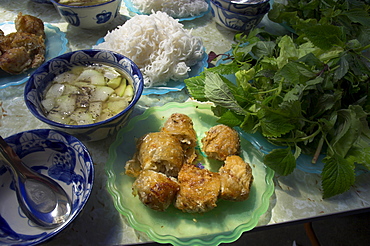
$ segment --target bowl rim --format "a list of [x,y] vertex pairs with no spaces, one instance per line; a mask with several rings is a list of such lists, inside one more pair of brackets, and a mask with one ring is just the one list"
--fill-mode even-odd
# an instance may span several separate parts
[[248,15],[232,11],[216,4],[215,0],[210,0],[210,4],[212,8],[212,5],[226,12],[227,12],[237,15],[246,17],[251,18],[255,18],[259,17],[263,15],[265,15],[269,12],[271,7],[269,7],[263,12],[259,14],[253,15]]
[[83,6],[79,6],[67,5],[59,3],[59,1],[55,0],[49,0],[50,2],[56,6],[61,7],[67,7],[77,9],[77,8],[81,9],[86,8],[97,7],[105,5],[116,1],[119,2],[123,0],[109,0],[106,2],[101,3],[92,5]]
[[[256,2],[239,2],[235,0],[217,0],[219,1],[232,4],[237,5],[243,5],[247,6],[256,5],[263,4],[268,2],[271,0],[263,0]],[[215,0],[210,0],[213,1]]]
[[[127,57],[119,53],[113,51],[101,49],[85,49],[83,50],[78,50],[66,53],[49,60],[45,62],[38,68],[32,73],[27,82],[24,89],[24,100],[27,107],[29,109],[33,116],[45,123],[46,123],[54,127],[69,129],[82,129],[96,127],[115,120],[131,110],[136,104],[140,98],[142,94],[144,87],[144,80],[141,72],[137,65],[133,61]],[[86,53],[93,52],[106,52],[111,53],[117,57],[129,60],[133,66],[137,69],[140,81],[139,86],[132,100],[124,110],[113,116],[105,120],[90,124],[80,125],[71,125],[59,123],[48,119],[45,115],[41,114],[36,110],[36,106],[27,99],[28,93],[34,89],[34,75],[40,71],[43,67],[48,67],[51,62],[58,59],[65,59],[78,52],[82,52]]]

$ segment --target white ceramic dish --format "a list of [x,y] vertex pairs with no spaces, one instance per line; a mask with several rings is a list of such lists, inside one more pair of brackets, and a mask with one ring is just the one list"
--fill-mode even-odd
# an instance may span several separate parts
[[[68,41],[64,32],[61,32],[59,28],[47,23],[44,24],[45,28],[46,40],[45,39],[46,45],[46,50],[45,61],[49,60],[66,52],[68,48],[67,45]],[[30,74],[36,69],[32,69],[24,73],[17,75],[12,75],[8,74],[3,71],[0,71],[0,89],[5,88],[12,85],[19,85],[27,81]],[[14,22],[5,22],[0,24],[0,29],[6,34],[16,31],[15,30]]]

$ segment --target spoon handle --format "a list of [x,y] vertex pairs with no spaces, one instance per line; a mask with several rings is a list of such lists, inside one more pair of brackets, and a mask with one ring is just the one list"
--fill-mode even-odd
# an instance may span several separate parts
[[19,157],[11,147],[6,143],[4,139],[0,136],[0,148],[1,154],[3,159],[7,161],[7,166],[11,168],[14,174],[15,173],[21,174],[23,173],[27,173],[27,175],[34,176],[32,172],[24,165],[23,165],[21,160]]
[[17,194],[17,198],[20,206],[27,217],[37,224],[46,227],[55,227],[67,220],[71,211],[71,203],[69,198],[65,191],[53,180],[41,174],[36,173],[29,167],[24,164],[14,150],[6,143],[4,139],[0,136],[0,163],[4,163],[8,169],[12,172],[15,189]]

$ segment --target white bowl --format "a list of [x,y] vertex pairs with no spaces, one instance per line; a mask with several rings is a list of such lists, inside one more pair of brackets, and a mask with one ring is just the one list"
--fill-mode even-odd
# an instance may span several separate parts
[[71,25],[81,28],[86,29],[91,29],[100,28],[105,26],[110,23],[116,18],[119,13],[120,8],[122,0],[111,0],[107,2],[95,5],[85,6],[76,6],[66,5],[58,3],[58,0],[50,0],[58,11],[62,18]]
[[214,0],[211,0],[210,3],[212,9],[212,13],[215,19],[216,23],[230,30],[248,33],[251,29],[257,26],[268,12],[270,8],[266,9],[265,12],[259,14],[253,15],[249,15],[233,12],[222,7],[219,3]]
[[[33,115],[40,120],[48,124],[53,128],[66,132],[78,138],[83,141],[94,141],[103,139],[109,137],[125,125],[134,107],[141,96],[143,90],[144,84],[143,78],[139,68],[128,58],[120,54],[111,51],[103,50],[92,49],[88,50],[80,50],[63,54],[48,61],[41,65],[30,77],[25,87],[24,96],[26,105]],[[128,75],[132,79],[134,90],[134,97],[127,107],[122,111],[116,115],[103,121],[91,124],[81,125],[69,125],[56,122],[47,118],[44,112],[44,108],[41,103],[45,91],[56,76],[71,69],[76,66],[90,65],[93,64],[102,64],[110,66],[123,73]]]
[[233,12],[239,13],[247,15],[255,15],[265,13],[270,7],[270,0],[211,0],[213,1],[220,6],[224,8]]
[[14,188],[12,175],[4,165],[0,164],[0,245],[34,245],[48,240],[59,233],[75,220],[83,209],[89,198],[93,187],[94,175],[94,168],[93,161],[84,144],[74,137],[65,133],[59,131],[48,129],[39,129],[19,133],[5,138],[5,140],[12,148],[22,160],[25,164],[35,171],[43,174],[51,178],[55,181],[66,191],[72,202],[71,214],[67,221],[55,228],[49,229],[42,228],[32,223],[25,215],[19,206]]

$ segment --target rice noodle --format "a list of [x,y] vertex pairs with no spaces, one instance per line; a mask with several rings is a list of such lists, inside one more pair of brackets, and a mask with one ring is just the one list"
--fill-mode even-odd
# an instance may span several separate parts
[[159,11],[164,12],[171,16],[175,18],[194,16],[200,15],[200,13],[205,12],[208,8],[208,3],[204,0],[174,0],[170,1],[166,0],[131,0],[132,4],[141,12],[145,14],[149,14],[153,11],[155,12]]
[[122,54],[131,59],[140,69],[144,77],[145,87],[150,87],[160,85],[165,85],[169,80],[179,81],[187,78],[190,67],[194,65],[203,58],[204,51],[202,40],[198,37],[192,36],[190,31],[184,29],[182,24],[165,13],[159,11],[150,15],[139,15],[135,16],[122,25],[107,34],[104,38],[105,41],[93,47],[94,48],[111,50]]

